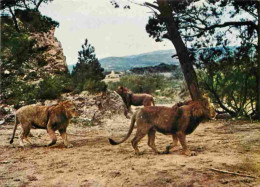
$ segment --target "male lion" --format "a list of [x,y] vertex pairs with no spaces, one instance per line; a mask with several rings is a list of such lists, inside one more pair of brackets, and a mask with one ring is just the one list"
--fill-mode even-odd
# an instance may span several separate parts
[[183,148],[182,153],[188,156],[195,154],[189,151],[186,144],[186,135],[192,133],[200,123],[204,120],[208,120],[214,118],[216,114],[214,109],[210,103],[208,99],[204,98],[199,101],[191,101],[185,103],[188,105],[183,105],[179,107],[176,105],[170,108],[170,107],[155,106],[145,107],[136,112],[131,119],[131,123],[129,131],[126,137],[122,140],[118,142],[111,139],[108,140],[112,145],[116,145],[121,143],[128,139],[133,130],[135,121],[137,124],[137,129],[135,137],[132,140],[132,145],[135,150],[135,154],[139,154],[139,151],[137,145],[140,140],[148,133],[148,145],[152,148],[155,153],[159,153],[155,145],[155,135],[156,131],[160,132],[167,135],[171,134],[175,145],[168,147],[167,154],[172,147],[175,150],[177,150],[178,140],[179,140]]
[[56,130],[60,130],[59,131],[66,147],[72,147],[73,145],[68,143],[67,137],[66,130],[71,118],[77,116],[76,109],[74,103],[70,101],[64,101],[52,106],[41,106],[31,105],[25,106],[21,108],[16,112],[15,121],[15,125],[12,137],[9,144],[12,144],[18,124],[21,123],[22,127],[22,132],[20,136],[20,146],[24,146],[23,138],[31,144],[27,137],[29,135],[31,127],[43,129],[46,129],[52,141],[47,145],[49,146],[54,145],[57,140],[55,133]]
[[[138,106],[152,106],[152,103],[154,107],[155,105],[154,100],[152,95],[148,94],[135,94],[131,92],[128,88],[121,86],[115,91],[122,97],[122,98],[129,112],[129,108],[130,110],[131,105]],[[125,111],[125,115],[127,115],[127,111]]]

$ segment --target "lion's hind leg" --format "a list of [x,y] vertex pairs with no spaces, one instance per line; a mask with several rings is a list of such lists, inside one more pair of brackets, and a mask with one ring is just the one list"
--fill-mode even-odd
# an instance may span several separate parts
[[25,137],[25,139],[30,145],[34,145],[33,144],[29,138],[27,137]]
[[24,131],[22,129],[22,132],[19,138],[19,143],[21,147],[24,147],[24,140],[23,142],[24,136]]
[[21,127],[22,125],[22,132],[20,136],[20,146],[23,147],[24,147],[24,140],[23,142],[24,139],[31,144],[33,144],[28,140],[28,136],[30,132],[30,127],[29,123],[22,123]]
[[152,129],[148,132],[148,147],[149,145],[156,154],[160,154],[160,153],[157,149],[155,145],[155,135],[156,131]]
[[174,144],[170,145],[167,146],[165,151],[163,152],[166,154],[167,154],[171,151],[178,151],[179,150],[178,141],[178,136],[176,134],[172,134],[173,143]]
[[140,155],[140,153],[138,147],[138,142],[148,133],[146,132],[141,129],[137,129],[136,135],[135,136],[132,140],[131,142],[133,147],[135,151],[135,154]]

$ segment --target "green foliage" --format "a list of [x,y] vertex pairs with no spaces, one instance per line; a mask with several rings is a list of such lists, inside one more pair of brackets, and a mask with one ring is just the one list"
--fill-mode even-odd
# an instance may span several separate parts
[[15,108],[19,108],[20,106],[30,104],[35,103],[38,96],[38,93],[36,85],[27,84],[27,83],[20,81],[18,81],[14,78],[9,77],[7,81],[5,82],[6,86],[2,93],[3,99],[5,99],[7,104],[11,104],[15,105]]
[[29,35],[27,31],[18,33],[19,32],[16,32],[14,28],[9,21],[9,18],[1,18],[2,23],[1,26],[2,41],[1,46],[1,52],[0,56],[3,62],[3,65],[5,69],[10,70],[17,70],[23,67],[23,66],[33,54],[36,52],[32,50],[33,45],[36,44],[34,40],[29,39]]
[[39,83],[38,94],[38,98],[41,99],[54,99],[58,98],[61,94],[62,93],[66,91],[70,91],[72,88],[72,83],[68,77],[64,76],[56,76],[52,77],[47,77]]
[[8,76],[9,77],[5,77],[4,81],[1,81],[1,87],[2,87],[6,88],[2,90],[1,89],[2,99],[4,99],[7,104],[12,104],[16,106],[18,108],[24,105],[32,104],[37,102],[37,100],[54,99],[58,98],[62,93],[72,91],[73,89],[73,83],[69,76],[55,76],[51,77],[51,76],[45,78],[37,84],[33,84],[27,83],[23,81],[19,81],[16,77]]
[[[228,54],[226,58],[220,59],[213,64],[207,65],[199,72],[199,80],[200,84],[205,91],[210,92],[210,96],[213,98],[214,102],[219,104],[222,109],[233,116],[250,116],[254,114],[255,110],[256,97],[257,95],[256,74],[255,70],[256,62],[255,56],[247,49],[242,49],[234,54],[234,58]],[[240,58],[238,54],[241,53],[241,50],[247,54],[251,54]],[[253,56],[253,58],[249,58],[249,56]],[[210,59],[213,61],[215,59]]]
[[171,78],[167,78],[162,75],[156,74],[151,74],[139,75],[132,74],[128,75],[122,76],[119,82],[111,82],[108,84],[108,88],[112,90],[116,90],[119,86],[123,86],[128,88],[135,93],[155,93],[156,90],[161,90],[160,93],[165,93],[169,95],[172,95],[170,94],[169,93],[169,89],[173,89],[179,86],[179,84]]
[[72,77],[74,84],[75,90],[76,92],[80,92],[84,90],[89,90],[87,91],[93,92],[106,91],[106,84],[100,81],[105,78],[104,71],[95,55],[95,51],[94,47],[89,44],[88,45],[88,40],[86,38],[84,45],[82,45],[82,49],[78,53],[79,55],[77,64],[73,67],[72,73]]
[[107,84],[106,86],[105,82],[93,80],[91,79],[87,79],[84,84],[83,89],[85,90],[89,90],[89,91],[94,93],[101,92],[102,92],[106,91],[107,88]]
[[43,15],[42,16],[40,12],[33,10],[18,10],[20,9],[16,10],[16,17],[20,19],[20,20],[23,24],[23,26],[31,32],[47,32],[54,27],[58,27],[59,25],[59,23],[58,22],[53,20],[49,17]]

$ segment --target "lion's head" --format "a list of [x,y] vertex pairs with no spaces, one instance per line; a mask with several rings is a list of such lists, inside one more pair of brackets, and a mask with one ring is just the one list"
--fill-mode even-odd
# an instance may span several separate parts
[[203,97],[200,101],[197,101],[193,103],[192,111],[192,115],[195,117],[202,117],[207,120],[214,119],[216,115],[216,113],[212,103],[211,103],[209,98],[204,96]]
[[77,111],[76,110],[75,104],[71,101],[65,101],[60,104],[64,107],[66,114],[66,116],[69,118],[73,117],[77,117],[78,115]]
[[130,91],[128,88],[121,86],[120,85],[116,91],[121,97],[122,95],[122,97],[127,95]]

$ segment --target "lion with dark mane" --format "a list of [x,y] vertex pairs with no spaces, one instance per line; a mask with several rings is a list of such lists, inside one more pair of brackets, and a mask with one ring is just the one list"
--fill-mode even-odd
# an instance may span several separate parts
[[181,104],[177,104],[172,107],[155,106],[145,107],[136,112],[131,119],[131,123],[130,128],[126,137],[122,140],[117,142],[111,139],[108,141],[113,145],[117,145],[127,140],[131,134],[133,130],[135,122],[137,123],[137,129],[135,137],[132,140],[132,145],[134,149],[136,154],[139,154],[138,143],[147,133],[148,135],[148,144],[152,149],[156,153],[160,153],[157,149],[155,145],[155,135],[156,131],[160,132],[166,135],[172,135],[174,145],[167,147],[167,154],[171,149],[175,151],[178,150],[178,142],[179,140],[183,148],[182,153],[188,156],[195,154],[188,149],[186,142],[186,135],[191,134],[197,127],[202,121],[208,120],[214,118],[216,114],[215,111],[208,98],[203,98],[198,101],[189,101]]
[[72,147],[72,145],[68,143],[67,137],[66,130],[71,118],[77,116],[76,109],[74,103],[70,101],[64,101],[52,106],[43,106],[31,105],[25,106],[17,110],[15,117],[15,125],[12,137],[9,144],[12,144],[18,124],[21,124],[22,128],[22,132],[20,136],[20,146],[24,146],[23,138],[31,144],[33,144],[29,141],[28,137],[31,128],[35,128],[46,129],[52,141],[47,146],[51,146],[56,143],[57,139],[55,132],[57,130],[59,131],[66,147]]
[[[145,93],[140,94],[136,94],[131,92],[128,88],[121,86],[120,85],[116,91],[122,98],[126,106],[128,111],[130,110],[131,105],[138,106],[152,106],[152,103],[154,107],[155,105],[154,100],[152,95],[148,94],[143,94]],[[127,115],[127,111],[125,111],[125,115]]]

